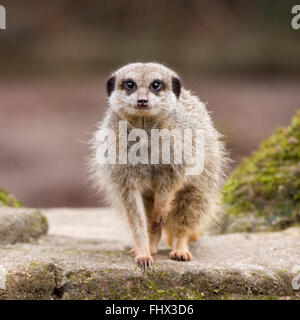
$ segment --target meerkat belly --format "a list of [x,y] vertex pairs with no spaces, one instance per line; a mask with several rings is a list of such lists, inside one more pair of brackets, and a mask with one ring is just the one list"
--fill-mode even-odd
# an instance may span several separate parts
[[128,164],[126,165],[114,165],[111,169],[111,175],[116,175],[121,176],[125,179],[131,180],[135,180],[139,181],[143,183],[152,184],[156,184],[156,181],[161,179],[167,174],[170,176],[174,176],[178,170],[178,168],[175,168],[171,165],[166,164],[162,165],[156,164],[152,165],[152,164],[147,165],[143,164],[139,164],[133,165]]

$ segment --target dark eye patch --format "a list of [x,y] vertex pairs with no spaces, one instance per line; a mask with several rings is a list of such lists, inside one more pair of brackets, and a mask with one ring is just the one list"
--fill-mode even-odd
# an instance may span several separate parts
[[125,80],[122,84],[122,88],[128,92],[132,93],[133,92],[137,89],[137,86],[135,82],[131,79],[129,79]]
[[157,92],[161,91],[164,87],[164,83],[160,80],[155,80],[150,84],[149,89],[153,92]]
[[109,78],[106,83],[106,88],[108,96],[110,96],[112,92],[113,92],[115,88],[115,84],[116,80],[115,76],[113,76]]
[[172,90],[176,97],[179,98],[181,91],[181,81],[176,77],[172,77]]

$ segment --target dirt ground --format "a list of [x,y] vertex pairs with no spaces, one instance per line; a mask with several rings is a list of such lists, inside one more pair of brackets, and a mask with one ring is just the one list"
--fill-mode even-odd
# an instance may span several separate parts
[[[14,193],[26,206],[41,207],[51,207],[68,206],[73,207],[94,206],[99,202],[91,194],[85,171],[85,160],[88,154],[88,147],[86,143],[90,138],[96,123],[102,116],[105,106],[104,81],[100,79],[86,79],[81,81],[53,80],[8,81],[0,80],[0,185]],[[207,107],[211,112],[217,126],[226,137],[227,144],[233,157],[237,162],[256,148],[260,141],[271,134],[276,127],[288,124],[295,111],[300,108],[300,79],[282,79],[260,78],[252,79],[230,78],[201,78],[196,81],[192,79],[185,81],[185,86],[192,89],[203,101],[208,102]]]

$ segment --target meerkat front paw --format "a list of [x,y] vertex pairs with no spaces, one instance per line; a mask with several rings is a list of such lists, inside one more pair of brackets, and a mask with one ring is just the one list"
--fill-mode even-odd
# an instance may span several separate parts
[[151,255],[136,255],[135,257],[135,261],[139,267],[140,267],[144,270],[142,271],[147,271],[152,269],[153,259]]
[[188,261],[192,260],[192,255],[189,250],[172,250],[172,252],[170,254],[170,258],[174,260],[183,261]]

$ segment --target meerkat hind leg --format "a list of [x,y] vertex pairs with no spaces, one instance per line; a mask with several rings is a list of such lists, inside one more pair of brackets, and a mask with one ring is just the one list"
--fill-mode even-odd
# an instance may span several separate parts
[[184,236],[172,238],[172,250],[170,254],[170,258],[175,260],[184,261],[188,261],[192,259],[192,255],[189,250],[188,243],[189,239],[187,235],[184,235]]

